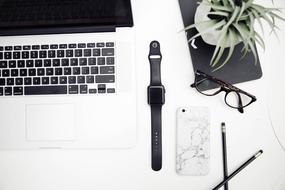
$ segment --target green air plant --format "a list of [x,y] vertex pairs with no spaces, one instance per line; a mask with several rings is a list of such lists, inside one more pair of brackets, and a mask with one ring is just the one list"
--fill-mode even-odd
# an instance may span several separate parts
[[[190,38],[189,42],[196,38],[204,35],[210,32],[218,32],[217,40],[215,45],[216,47],[211,60],[210,65],[217,70],[223,67],[230,59],[234,51],[235,47],[238,43],[243,43],[243,48],[241,54],[242,59],[247,53],[252,52],[255,58],[255,64],[257,61],[257,52],[255,44],[259,44],[265,50],[265,44],[260,34],[255,30],[254,25],[257,20],[263,33],[263,25],[262,20],[269,24],[272,32],[276,34],[276,29],[280,29],[276,25],[276,18],[285,21],[285,19],[278,14],[281,13],[281,9],[275,8],[267,8],[260,5],[254,4],[254,0],[204,0],[198,3],[200,5],[208,8],[206,15],[207,19],[194,23],[183,30],[188,31],[194,28],[198,29],[198,33]],[[225,58],[221,60],[223,54],[226,54]],[[228,47],[228,51],[224,51],[227,49]]]

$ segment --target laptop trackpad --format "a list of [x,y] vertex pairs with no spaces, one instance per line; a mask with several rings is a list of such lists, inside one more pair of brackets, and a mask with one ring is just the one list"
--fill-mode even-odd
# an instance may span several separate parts
[[47,104],[45,105],[26,105],[26,137],[28,141],[65,141],[74,140],[75,138],[74,105],[72,104]]

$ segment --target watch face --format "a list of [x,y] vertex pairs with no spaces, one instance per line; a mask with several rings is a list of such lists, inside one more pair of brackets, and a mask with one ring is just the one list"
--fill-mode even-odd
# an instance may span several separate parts
[[165,91],[163,86],[150,86],[148,89],[148,94],[149,104],[162,104],[160,105],[164,104],[165,100],[165,99],[164,95]]

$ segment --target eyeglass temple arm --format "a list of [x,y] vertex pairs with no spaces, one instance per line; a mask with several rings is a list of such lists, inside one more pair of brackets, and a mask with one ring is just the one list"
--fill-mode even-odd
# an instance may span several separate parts
[[238,97],[238,106],[239,106],[238,110],[240,113],[244,113],[244,111],[241,97],[239,93],[237,93]]

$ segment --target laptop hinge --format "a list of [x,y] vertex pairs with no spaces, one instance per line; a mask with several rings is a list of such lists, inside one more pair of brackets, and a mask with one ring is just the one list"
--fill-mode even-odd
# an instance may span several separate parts
[[0,36],[10,36],[29,35],[33,35],[52,34],[61,34],[80,33],[87,33],[106,32],[114,32],[116,31],[116,27],[114,26],[73,26],[71,27],[58,27],[38,28],[26,28],[18,29],[20,28],[14,29],[0,29]]

